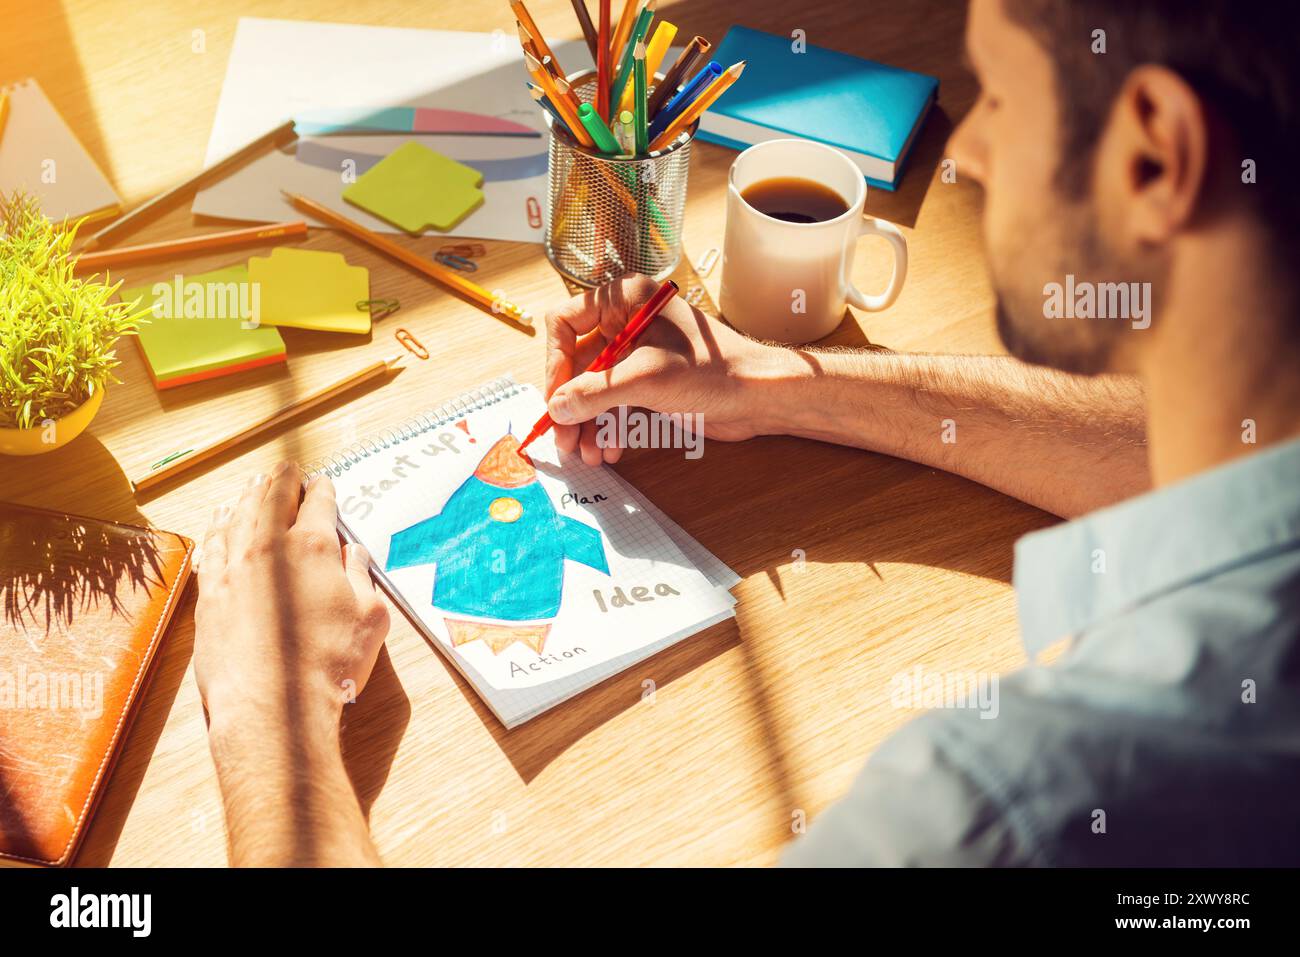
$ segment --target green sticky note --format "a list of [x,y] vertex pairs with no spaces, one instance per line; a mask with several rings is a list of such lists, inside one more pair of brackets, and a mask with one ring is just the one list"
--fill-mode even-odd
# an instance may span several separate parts
[[421,234],[426,228],[448,231],[483,203],[483,173],[442,155],[415,141],[410,141],[392,152],[345,189],[342,195],[346,201],[412,234]]
[[142,323],[136,338],[156,387],[162,389],[249,369],[285,360],[285,344],[276,329],[266,326],[248,327],[261,311],[259,297],[251,285],[247,266],[242,265],[191,276],[181,276],[149,286],[120,290],[122,301],[141,300],[141,306],[154,308],[148,322]]

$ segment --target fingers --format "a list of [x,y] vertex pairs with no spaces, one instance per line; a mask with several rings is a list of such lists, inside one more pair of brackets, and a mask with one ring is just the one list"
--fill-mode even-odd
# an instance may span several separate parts
[[346,543],[343,548],[343,560],[346,574],[361,609],[361,624],[365,633],[364,640],[379,643],[387,633],[389,624],[388,608],[380,597],[369,572],[371,558],[365,547],[357,543]]
[[286,531],[293,526],[298,513],[302,492],[302,472],[296,464],[291,462],[281,462],[273,471],[257,520],[257,530],[262,533],[274,533]]
[[315,536],[321,536],[332,542],[337,542],[337,517],[336,490],[328,475],[317,475],[310,478],[294,523],[296,529]]
[[577,296],[564,305],[548,314],[546,321],[548,337],[546,379],[548,397],[561,384],[571,378],[575,370],[586,365],[577,358],[580,338],[598,331],[601,338],[608,340],[622,330],[631,314],[652,295],[658,287],[649,277],[633,274]]
[[612,369],[600,372],[585,372],[559,387],[548,401],[548,412],[557,425],[574,425],[587,422],[601,413],[619,405],[654,407],[653,388],[661,364],[647,353],[635,351]]
[[252,540],[257,524],[257,519],[268,484],[268,476],[259,473],[249,479],[229,519],[225,535],[227,554],[237,556],[242,555]]
[[214,576],[225,568],[227,552],[226,533],[233,510],[228,506],[222,505],[214,509],[210,522],[201,546],[201,556],[198,569],[199,573]]

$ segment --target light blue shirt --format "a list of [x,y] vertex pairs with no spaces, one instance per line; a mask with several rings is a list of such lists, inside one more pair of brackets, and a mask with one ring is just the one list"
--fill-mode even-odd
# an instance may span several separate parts
[[794,865],[1300,865],[1300,440],[1273,446],[1166,488],[1020,539],[1016,546],[1014,582],[1024,643],[1030,658],[1065,636],[1073,640],[1054,666],[1030,666],[999,681],[994,708],[931,710],[881,745],[844,799],[821,815],[788,850],[783,863]]

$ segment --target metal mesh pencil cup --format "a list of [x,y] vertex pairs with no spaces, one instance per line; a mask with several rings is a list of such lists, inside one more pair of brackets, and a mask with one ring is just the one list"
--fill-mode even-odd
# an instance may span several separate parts
[[[555,124],[547,113],[550,136],[548,163],[548,201],[544,248],[549,260],[562,275],[584,286],[596,286],[632,271],[663,279],[674,270],[681,258],[681,231],[688,181],[690,154],[695,128],[663,150],[639,159],[609,157],[581,145]],[[590,71],[573,75],[570,86],[582,101],[594,98],[594,72]]]

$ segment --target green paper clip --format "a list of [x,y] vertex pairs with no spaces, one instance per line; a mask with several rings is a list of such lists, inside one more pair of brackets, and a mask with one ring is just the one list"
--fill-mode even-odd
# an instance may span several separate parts
[[367,299],[356,302],[356,308],[361,311],[370,311],[372,321],[383,319],[399,310],[401,306],[400,301],[395,299]]

